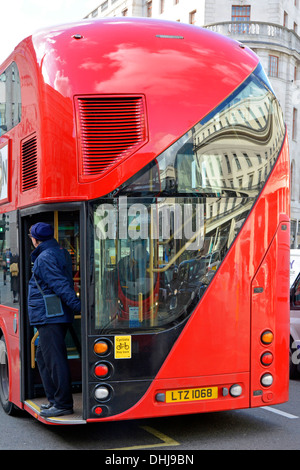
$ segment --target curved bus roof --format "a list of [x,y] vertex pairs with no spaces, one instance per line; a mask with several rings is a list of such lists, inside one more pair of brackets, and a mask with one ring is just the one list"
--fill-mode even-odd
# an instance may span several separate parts
[[[63,94],[70,93],[83,93],[87,87],[89,92],[98,93],[129,93],[146,92],[164,96],[173,92],[188,92],[197,80],[198,85],[206,86],[206,94],[210,89],[217,100],[219,88],[222,100],[227,87],[231,92],[257,65],[258,60],[254,53],[236,41],[199,27],[166,21],[131,18],[109,18],[100,20],[86,20],[68,25],[63,25],[35,33],[31,38],[37,57],[37,62],[43,64],[43,74],[48,83]],[[67,77],[71,88],[65,89]],[[191,82],[188,88],[186,82]],[[210,110],[213,103],[209,103]],[[168,91],[163,87],[168,86]]]
[[[175,22],[150,19],[124,18],[107,18],[99,20],[85,20],[75,23],[57,26],[37,32],[20,43],[4,64],[15,61],[19,67],[22,96],[22,118],[20,135],[24,136],[36,131],[41,147],[40,173],[41,177],[40,189],[34,196],[34,200],[54,199],[59,196],[82,198],[97,197],[107,194],[138,171],[185,133],[234,91],[250,74],[258,64],[258,58],[252,51],[233,40],[202,28]],[[143,98],[145,128],[143,138],[131,154],[117,160],[117,165],[109,167],[109,171],[87,176],[83,174],[80,154],[81,134],[78,123],[78,97],[108,96],[107,97],[121,96],[138,96]],[[68,178],[59,184],[59,192],[54,181],[57,167],[62,175],[68,173]],[[53,174],[51,185],[47,174]],[[24,197],[24,203],[29,197],[30,190]],[[96,183],[101,179],[101,185]]]

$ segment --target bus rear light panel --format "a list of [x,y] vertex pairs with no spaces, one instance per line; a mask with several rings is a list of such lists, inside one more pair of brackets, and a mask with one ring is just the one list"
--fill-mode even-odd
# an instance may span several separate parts
[[[272,331],[270,330],[265,330],[261,335],[260,339],[264,347],[272,347],[272,345],[274,341],[274,335]],[[262,366],[266,367],[270,367],[273,363],[274,357],[272,352],[268,350],[263,352],[260,357],[260,361]],[[267,388],[271,386],[273,383],[273,379],[274,381],[272,374],[268,371],[263,374],[260,379],[260,382],[262,386]]]

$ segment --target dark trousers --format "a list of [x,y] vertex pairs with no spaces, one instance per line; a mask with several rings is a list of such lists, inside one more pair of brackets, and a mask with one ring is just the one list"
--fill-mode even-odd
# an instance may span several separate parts
[[36,358],[43,385],[48,401],[60,409],[73,409],[73,401],[71,387],[71,380],[69,367],[67,357],[67,352],[65,342],[65,338],[68,328],[68,324],[46,324],[38,327],[39,335],[39,342],[36,354]]

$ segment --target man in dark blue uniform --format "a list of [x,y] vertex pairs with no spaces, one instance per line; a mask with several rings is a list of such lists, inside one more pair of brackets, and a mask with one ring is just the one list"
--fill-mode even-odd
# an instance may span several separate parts
[[[42,405],[40,415],[44,417],[55,417],[73,413],[73,401],[71,389],[71,381],[65,342],[65,337],[69,324],[73,321],[74,313],[79,313],[81,309],[80,301],[76,295],[73,286],[72,274],[65,253],[54,238],[54,231],[51,225],[40,222],[31,227],[29,235],[35,248],[31,255],[33,263],[32,277],[29,282],[28,303],[28,311],[30,324],[39,330],[39,342],[36,355],[37,362],[43,385],[49,404]],[[56,300],[61,300],[61,310],[47,309],[44,296],[50,296]]]

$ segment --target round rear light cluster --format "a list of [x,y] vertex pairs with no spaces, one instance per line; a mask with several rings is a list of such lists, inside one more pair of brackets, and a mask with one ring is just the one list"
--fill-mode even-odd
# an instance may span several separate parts
[[269,373],[264,374],[261,378],[261,384],[265,387],[270,387],[273,383],[273,376]]
[[273,342],[274,338],[273,332],[269,330],[265,330],[261,335],[261,342],[265,345],[269,345]]
[[[274,335],[272,331],[270,330],[265,330],[261,335],[261,342],[264,346],[269,347],[272,345],[274,339]],[[271,366],[273,362],[274,358],[273,353],[270,351],[266,351],[261,354],[260,361],[262,365],[262,366],[267,367]],[[269,372],[265,372],[261,377],[260,381],[262,386],[265,387],[270,387],[273,383],[273,377],[271,373]]]
[[109,375],[109,373],[110,369],[108,364],[106,363],[97,363],[95,366],[94,371],[96,376],[99,377],[105,377]]
[[[101,338],[94,342],[93,348],[94,352],[99,358],[101,357],[105,358],[110,353],[111,349],[111,344],[108,340],[104,339]],[[94,367],[94,373],[96,377],[101,378],[108,377],[112,372],[112,366],[109,362],[105,360],[97,362]]]
[[110,389],[105,385],[101,385],[97,387],[96,388],[94,394],[95,398],[98,400],[102,401],[107,399],[110,395]]
[[[110,353],[112,349],[112,345],[109,340],[100,338],[95,341],[93,347],[93,351],[99,360],[93,367],[93,371],[96,378],[100,380],[102,379],[104,380],[110,377],[113,372],[113,367],[111,363],[106,360]],[[100,404],[93,407],[93,413],[98,416],[105,416],[107,412],[107,406],[101,404],[108,401],[112,398],[113,390],[110,384],[102,383],[95,386],[93,394],[94,394],[94,399]]]
[[94,353],[100,356],[106,355],[109,352],[110,346],[108,342],[104,340],[97,340],[94,344]]
[[243,390],[242,389],[241,385],[237,384],[235,384],[231,386],[229,390],[231,396],[234,397],[239,397],[242,393]]
[[273,355],[270,351],[263,353],[261,356],[261,361],[262,365],[267,366],[271,365],[273,361]]

